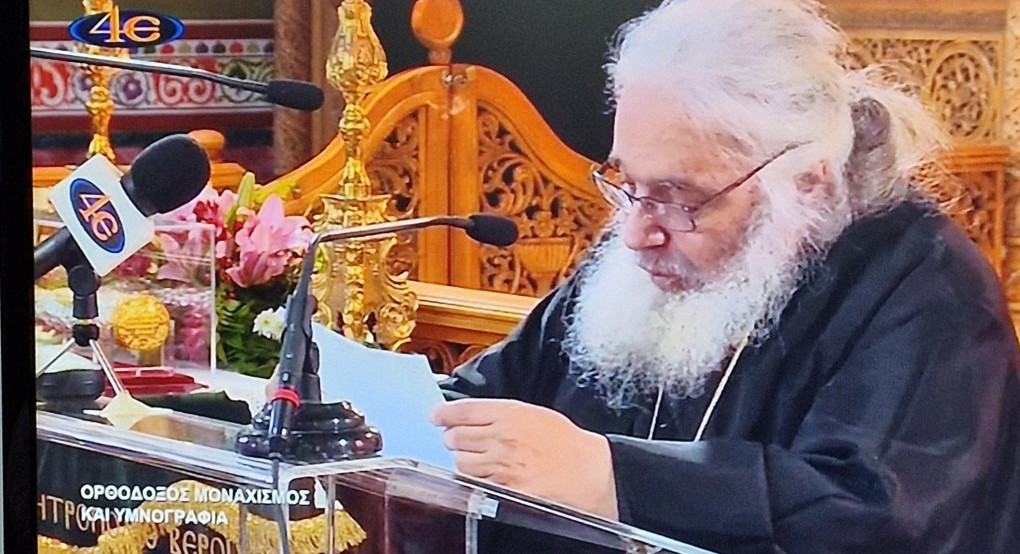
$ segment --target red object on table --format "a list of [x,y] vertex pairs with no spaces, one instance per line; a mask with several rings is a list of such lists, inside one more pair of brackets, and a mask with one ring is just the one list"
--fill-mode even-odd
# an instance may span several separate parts
[[[176,372],[173,368],[165,367],[149,367],[143,368],[118,365],[114,370],[127,390],[133,396],[139,397],[170,394],[181,394],[204,388],[201,384],[195,382],[192,377]],[[103,395],[111,397],[115,394],[111,385],[107,382]]]

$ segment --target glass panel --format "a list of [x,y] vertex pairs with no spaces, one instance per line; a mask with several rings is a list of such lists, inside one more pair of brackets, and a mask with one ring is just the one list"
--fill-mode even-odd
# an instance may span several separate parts
[[243,426],[178,413],[160,413],[138,420],[129,430],[111,425],[95,412],[99,405],[71,407],[42,406],[38,414],[40,506],[40,534],[63,543],[87,546],[129,535],[149,552],[277,552],[282,529],[289,529],[291,553],[342,552],[357,543],[360,552],[398,553],[503,552],[512,546],[520,551],[581,552],[705,552],[688,545],[412,461],[382,457],[316,464],[278,464],[233,453],[234,439]]

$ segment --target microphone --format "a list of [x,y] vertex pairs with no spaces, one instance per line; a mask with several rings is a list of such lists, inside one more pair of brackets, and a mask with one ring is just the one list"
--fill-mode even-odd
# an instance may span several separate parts
[[[321,404],[321,389],[318,382],[318,351],[312,339],[311,318],[313,307],[310,286],[316,251],[320,244],[439,226],[446,226],[464,229],[470,237],[480,242],[502,247],[512,245],[518,237],[518,229],[513,221],[503,216],[492,214],[476,214],[469,217],[437,216],[374,224],[319,233],[311,243],[305,255],[297,285],[287,301],[286,316],[278,373],[279,385],[263,412],[256,419],[254,427],[265,426],[265,431],[258,429],[252,433],[239,435],[238,451],[246,455],[279,458],[287,451],[294,417],[305,400],[312,405]],[[352,451],[349,441],[344,441],[345,449],[338,454],[342,457],[375,454],[372,450]],[[320,449],[329,449],[331,444],[318,445]]]
[[214,82],[228,87],[240,89],[265,95],[267,101],[273,104],[303,111],[315,111],[323,105],[324,94],[321,88],[310,82],[285,79],[271,80],[265,83],[226,76],[201,69],[158,62],[151,62],[36,47],[30,47],[30,53],[32,57],[51,60],[171,75],[187,78],[195,78]]
[[154,228],[148,217],[172,211],[196,198],[209,181],[210,163],[205,152],[197,142],[182,133],[166,137],[148,146],[136,158],[127,173],[121,176],[119,170],[103,156],[93,156],[52,189],[50,199],[65,226],[42,242],[34,251],[34,274],[36,281],[59,265],[76,265],[84,257],[99,275],[105,275],[152,239]]
[[512,220],[500,215],[479,213],[466,218],[450,216],[434,216],[374,224],[325,232],[320,234],[313,240],[311,248],[317,247],[320,243],[352,239],[424,228],[434,226],[449,226],[464,229],[471,238],[479,242],[501,247],[509,246],[517,240],[518,232],[516,224]]

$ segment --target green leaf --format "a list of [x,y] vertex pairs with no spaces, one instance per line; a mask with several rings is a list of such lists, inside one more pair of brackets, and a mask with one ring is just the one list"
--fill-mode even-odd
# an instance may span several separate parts
[[254,173],[250,172],[246,172],[242,178],[238,187],[238,194],[236,204],[237,206],[249,209],[254,209],[254,190],[256,182]]
[[243,350],[245,347],[245,342],[243,338],[239,336],[228,336],[222,341],[225,346],[228,346],[238,350]]

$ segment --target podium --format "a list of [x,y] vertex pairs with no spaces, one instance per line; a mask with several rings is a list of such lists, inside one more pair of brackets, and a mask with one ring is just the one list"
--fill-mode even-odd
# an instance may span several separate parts
[[[576,511],[484,482],[409,460],[383,457],[313,464],[274,463],[267,460],[244,457],[234,452],[234,439],[244,426],[168,411],[140,419],[127,429],[112,425],[87,406],[56,409],[44,406],[37,411],[40,552],[210,554],[269,554],[289,551],[294,554],[330,554],[342,552],[391,554],[541,552],[703,553],[707,551],[631,527]],[[289,537],[289,550],[282,550],[283,536]]]

